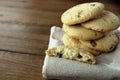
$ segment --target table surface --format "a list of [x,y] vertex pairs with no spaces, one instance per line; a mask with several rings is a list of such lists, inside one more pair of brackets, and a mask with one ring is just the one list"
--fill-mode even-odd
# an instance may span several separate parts
[[118,15],[120,15],[120,5],[118,2],[119,0],[73,0],[0,0],[0,80],[42,80],[43,78],[41,73],[44,59],[45,54],[44,52],[47,48],[48,46],[50,30],[51,26],[55,25],[58,26],[62,26],[62,24],[60,18],[62,13],[69,8],[75,5],[80,3],[94,1],[98,1],[104,3],[107,10],[109,10],[117,14]]

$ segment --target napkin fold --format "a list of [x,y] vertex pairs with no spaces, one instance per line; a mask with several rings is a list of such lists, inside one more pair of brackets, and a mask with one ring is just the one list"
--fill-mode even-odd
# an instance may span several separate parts
[[[64,59],[54,57],[50,57],[46,55],[45,58],[43,67],[42,72],[44,78],[53,79],[70,80],[90,80],[88,79],[97,80],[120,80],[120,44],[118,44],[118,45],[115,51],[114,51],[110,53],[106,53],[101,55],[97,57],[97,60],[98,64],[94,65],[92,65],[88,64],[75,61]],[[54,26],[52,27],[51,28],[51,32],[49,42],[48,48],[49,48],[59,45],[63,45],[62,41],[62,37],[64,33],[62,29],[59,27]],[[119,28],[116,32],[120,37],[120,30]]]

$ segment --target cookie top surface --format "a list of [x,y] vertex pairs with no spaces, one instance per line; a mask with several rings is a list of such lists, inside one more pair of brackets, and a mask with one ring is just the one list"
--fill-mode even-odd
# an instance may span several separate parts
[[102,15],[101,15],[96,18],[83,23],[81,25],[85,27],[86,28],[92,29],[97,31],[104,32],[110,31],[115,29],[119,27],[120,23],[120,21],[118,17],[113,13],[109,11],[103,11]]
[[65,24],[68,24],[69,25],[81,23],[93,18],[99,15],[103,12],[104,6],[102,3],[96,2],[92,2],[90,3],[85,3],[77,5],[69,9],[63,13],[61,17],[61,21]]
[[81,42],[77,39],[76,39],[70,37],[66,34],[64,34],[63,37],[63,44],[66,46],[70,46],[80,48],[87,51],[96,56],[100,54],[100,51],[94,50],[87,47],[80,43]]
[[65,24],[63,24],[63,29],[69,36],[77,39],[86,40],[92,40],[100,38],[105,34],[97,31],[96,31],[85,28],[80,25],[69,26]]
[[80,40],[81,43],[86,46],[92,49],[98,50],[103,52],[107,52],[111,51],[115,48],[119,41],[118,37],[115,33],[111,32],[107,34],[106,35],[106,36],[102,38],[97,40],[85,41]]

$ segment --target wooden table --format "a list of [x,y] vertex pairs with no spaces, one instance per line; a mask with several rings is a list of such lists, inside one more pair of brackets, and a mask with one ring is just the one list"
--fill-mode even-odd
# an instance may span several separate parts
[[[41,73],[44,59],[45,54],[44,53],[45,50],[47,49],[48,45],[50,30],[51,26],[55,25],[60,26],[62,25],[60,18],[62,13],[67,9],[77,4],[84,2],[88,2],[88,0],[42,0],[0,0],[0,80],[42,80],[43,78]],[[106,6],[106,9],[112,11],[118,15],[120,15],[120,4],[116,1],[116,2],[108,0],[99,0],[99,2],[103,2]],[[90,1],[94,1],[96,0],[92,0]]]

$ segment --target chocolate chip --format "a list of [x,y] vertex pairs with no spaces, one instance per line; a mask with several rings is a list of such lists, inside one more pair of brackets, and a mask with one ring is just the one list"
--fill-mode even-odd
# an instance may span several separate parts
[[91,6],[95,6],[95,4],[91,4]]
[[91,63],[93,61],[90,59],[86,60]]
[[77,56],[78,58],[82,58],[82,57],[79,53]]
[[110,49],[109,47],[110,50],[114,49],[115,45],[111,45]]
[[116,50],[117,46],[113,45],[115,46],[111,46],[109,49],[111,50],[108,52],[112,52]]
[[57,55],[60,59],[62,57],[62,53],[58,52]]
[[81,15],[77,15],[78,19],[80,16]]
[[101,29],[101,33],[102,32],[105,30]]
[[112,20],[111,23],[114,23]]
[[107,14],[105,13],[103,13],[103,16]]
[[97,36],[97,32],[95,32],[95,36]]
[[91,40],[90,42],[93,47],[95,47],[97,45],[95,41]]
[[77,18],[78,17],[80,17],[80,13],[82,12],[78,12]]
[[82,16],[79,15],[83,12],[81,11],[79,12],[78,12],[77,16],[78,18]]

